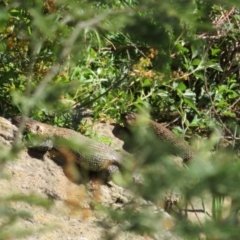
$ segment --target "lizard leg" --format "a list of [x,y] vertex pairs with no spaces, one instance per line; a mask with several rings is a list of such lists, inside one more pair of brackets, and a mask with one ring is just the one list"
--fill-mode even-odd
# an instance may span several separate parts
[[[110,178],[115,174],[119,172],[120,172],[120,170],[118,166],[113,164],[114,165],[111,165],[108,167],[106,175],[107,175],[105,179],[108,181],[112,179]],[[133,183],[137,184],[142,185],[144,182],[142,177],[136,174],[132,174],[132,179]]]
[[106,181],[110,181],[113,175],[119,172],[120,172],[120,170],[118,166],[113,164],[113,165],[108,166],[108,168],[107,168],[105,177],[104,177]]

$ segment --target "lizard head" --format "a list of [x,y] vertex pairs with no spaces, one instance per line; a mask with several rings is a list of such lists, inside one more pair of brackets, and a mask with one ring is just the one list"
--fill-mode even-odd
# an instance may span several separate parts
[[128,127],[134,125],[136,123],[137,119],[137,114],[133,112],[126,112],[122,114],[121,115],[121,121],[123,122],[124,126]]
[[30,118],[26,117],[24,118],[20,116],[16,116],[12,118],[12,123],[18,127],[20,126],[21,122],[25,121],[24,122],[24,131],[29,132],[36,134],[40,134],[43,133],[43,129],[38,123],[38,122]]
[[128,128],[133,127],[142,127],[140,128],[146,127],[148,126],[150,121],[149,116],[145,113],[138,114],[133,112],[128,112],[121,114],[121,121],[123,122],[124,126]]

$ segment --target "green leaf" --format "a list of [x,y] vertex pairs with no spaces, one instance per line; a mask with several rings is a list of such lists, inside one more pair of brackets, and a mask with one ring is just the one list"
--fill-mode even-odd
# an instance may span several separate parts
[[191,99],[185,98],[184,99],[185,104],[188,104],[186,105],[193,109],[198,113],[199,113],[199,112],[194,103]]
[[193,120],[192,121],[189,125],[191,127],[195,127],[201,125],[202,121],[202,118],[198,118],[198,115],[195,115]]
[[226,116],[232,117],[236,117],[236,114],[231,111],[223,111],[223,114]]
[[201,64],[201,60],[199,59],[194,59],[192,63],[192,65],[197,66]]
[[168,97],[169,95],[170,94],[166,91],[162,90],[158,90],[157,95],[163,97]]
[[199,53],[198,48],[196,48],[195,49],[194,44],[191,48],[192,55],[192,59],[194,59]]
[[223,70],[219,64],[217,63],[213,64],[212,64],[208,66],[208,68],[212,68],[218,71],[223,72]]
[[182,82],[181,81],[177,87],[178,90],[182,91],[186,90],[187,86],[186,88],[186,85]]
[[214,57],[215,56],[220,52],[221,52],[221,49],[217,49],[219,48],[215,49],[211,49],[211,53]]
[[145,79],[143,83],[143,87],[146,87],[151,85],[152,83],[150,79]]

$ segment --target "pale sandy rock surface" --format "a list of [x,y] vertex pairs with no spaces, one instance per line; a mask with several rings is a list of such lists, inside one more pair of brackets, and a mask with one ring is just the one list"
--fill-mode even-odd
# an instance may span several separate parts
[[[19,193],[28,195],[34,194],[53,201],[53,206],[47,210],[43,208],[20,202],[13,202],[11,205],[14,210],[24,210],[32,214],[32,218],[22,218],[16,222],[15,226],[27,230],[33,229],[33,234],[23,239],[33,240],[38,239],[44,240],[50,239],[89,240],[106,239],[106,233],[110,233],[114,236],[110,239],[178,239],[169,231],[163,228],[162,234],[154,237],[145,236],[141,236],[127,232],[121,231],[118,224],[114,223],[108,228],[103,224],[103,220],[107,217],[105,213],[94,210],[92,203],[97,201],[110,208],[117,209],[122,209],[126,203],[132,200],[132,194],[126,190],[114,184],[110,185],[102,184],[98,184],[97,181],[90,181],[85,184],[72,182],[67,178],[63,168],[50,159],[46,153],[44,156],[33,156],[24,148],[14,160],[7,162],[3,170],[9,177],[9,179],[0,179],[1,197]],[[18,129],[4,118],[0,118],[0,148],[8,151]],[[115,139],[112,133],[113,126],[104,125],[97,128],[100,135],[103,128],[103,135],[107,134],[110,138]],[[163,212],[163,218],[172,221],[172,219],[168,214]],[[37,229],[45,228],[50,226],[52,228],[39,233],[38,234]],[[116,147],[121,148],[121,140],[114,141]],[[9,148],[5,149],[6,144]],[[15,239],[10,237],[9,239]]]

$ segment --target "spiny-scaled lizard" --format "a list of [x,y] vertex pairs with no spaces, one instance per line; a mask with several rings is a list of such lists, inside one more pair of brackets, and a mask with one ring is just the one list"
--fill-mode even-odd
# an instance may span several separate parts
[[193,150],[189,144],[182,139],[177,136],[161,124],[149,119],[146,119],[145,117],[135,113],[131,112],[126,112],[121,115],[121,119],[127,128],[136,126],[137,127],[141,126],[150,127],[153,131],[156,134],[157,138],[173,147],[177,149],[179,153],[179,155],[183,160],[185,162],[189,162],[192,158],[194,154]]
[[[42,136],[44,143],[39,144],[42,148],[44,146],[46,150],[55,149],[62,154],[67,161],[72,162],[76,162],[84,169],[95,172],[106,171],[108,176],[110,176],[114,173],[122,169],[123,165],[123,161],[128,160],[133,160],[133,156],[125,152],[118,152],[106,145],[102,143],[89,138],[73,130],[65,128],[58,127],[46,124],[40,122],[29,118],[24,118],[24,125],[25,131],[37,135]],[[13,124],[19,126],[23,119],[21,116],[17,116],[12,119]],[[136,183],[138,181],[133,175],[133,179]],[[109,180],[109,178],[105,180]],[[72,142],[65,142],[70,141]]]

